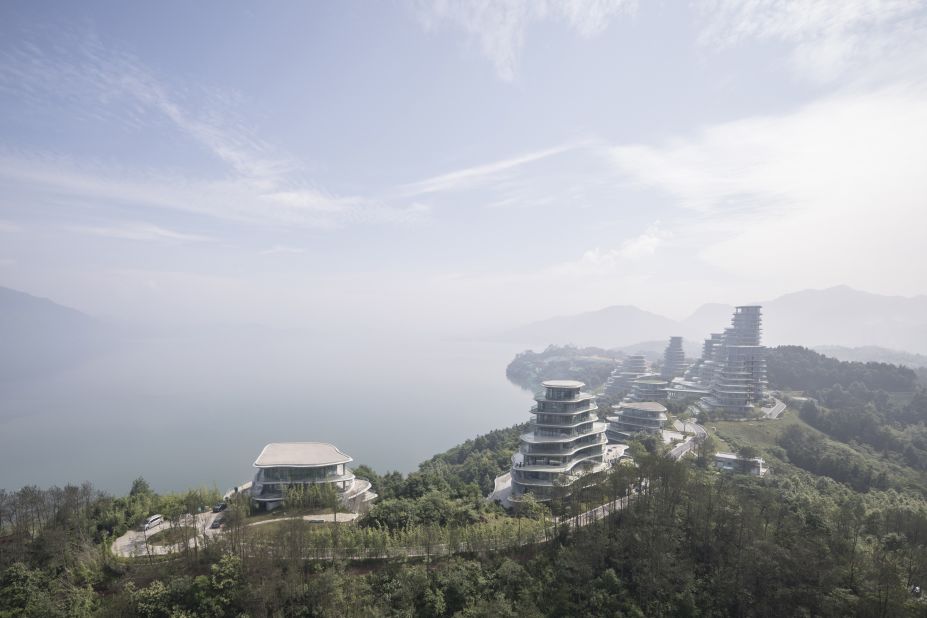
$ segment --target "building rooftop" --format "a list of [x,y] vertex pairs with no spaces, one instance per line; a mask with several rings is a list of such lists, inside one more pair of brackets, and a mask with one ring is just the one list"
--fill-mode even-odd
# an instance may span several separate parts
[[266,445],[253,465],[258,468],[271,467],[315,467],[341,464],[353,461],[351,457],[341,451],[332,444],[317,442],[289,442],[287,443],[271,443]]
[[763,459],[758,457],[747,459],[742,457],[735,453],[717,452],[715,455],[715,459],[719,459],[733,461],[756,462],[763,464],[766,462]]
[[574,380],[547,380],[542,383],[543,386],[547,388],[561,388],[568,389],[581,388],[586,385],[583,382]]
[[657,402],[625,402],[613,407],[616,408],[627,408],[650,412],[666,412],[668,408]]

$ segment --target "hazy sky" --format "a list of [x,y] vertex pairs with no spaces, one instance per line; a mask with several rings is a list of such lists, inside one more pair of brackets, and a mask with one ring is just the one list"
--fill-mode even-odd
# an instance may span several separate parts
[[614,304],[632,304],[677,317],[708,301],[747,303],[803,288],[847,284],[871,291],[907,295],[927,293],[927,11],[923,2],[863,0],[822,1],[560,2],[300,2],[246,3],[2,2],[0,8],[0,284],[52,298],[98,315],[171,322],[254,322],[284,326],[365,324],[463,333]]

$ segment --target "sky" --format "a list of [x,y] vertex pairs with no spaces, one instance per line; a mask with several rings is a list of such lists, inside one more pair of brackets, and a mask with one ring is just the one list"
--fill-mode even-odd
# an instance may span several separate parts
[[844,284],[883,294],[927,294],[927,9],[924,2],[885,0],[502,1],[368,2],[9,2],[0,3],[0,284],[52,299],[101,317],[164,324],[248,323],[287,328],[415,330],[452,335],[483,333],[543,318],[627,303],[680,319],[705,302],[741,303],[768,300],[786,292]]

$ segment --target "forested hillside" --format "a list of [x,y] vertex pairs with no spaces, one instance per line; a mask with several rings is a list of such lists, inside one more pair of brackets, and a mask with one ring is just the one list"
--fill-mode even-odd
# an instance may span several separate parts
[[[628,508],[607,519],[578,529],[563,527],[544,537],[535,534],[544,512],[536,508],[502,526],[449,520],[428,526],[407,522],[401,532],[389,533],[379,527],[311,528],[298,522],[274,528],[253,541],[239,539],[237,529],[199,549],[165,561],[116,560],[100,545],[99,524],[117,503],[87,488],[77,493],[18,492],[12,499],[16,514],[5,511],[0,572],[0,616],[430,616],[848,616],[920,616],[926,605],[909,590],[927,580],[927,503],[917,496],[876,489],[862,495],[844,485],[797,470],[781,472],[767,479],[724,475],[640,452],[638,468],[622,467],[582,498],[595,503],[628,493],[634,485],[645,488]],[[343,558],[374,540],[375,547],[394,547],[393,535],[402,542],[445,543],[464,538],[466,550],[453,558],[350,561]],[[432,502],[434,488],[411,500],[420,505]],[[69,507],[55,496],[74,494]]]
[[903,366],[872,362],[844,362],[800,346],[780,346],[769,349],[767,359],[769,383],[771,388],[778,389],[807,391],[813,394],[839,385],[845,389],[857,383],[872,391],[901,392],[913,392],[918,384],[917,374],[911,369]]
[[[804,348],[790,346],[771,349],[768,362],[770,386],[781,389],[803,391],[811,398],[800,406],[800,416],[807,423],[841,442],[860,446],[871,455],[895,464],[912,468],[921,473],[927,472],[927,394],[914,371],[906,367],[881,363],[840,362]],[[809,442],[812,438],[795,433],[788,438],[794,448],[803,450],[810,456],[818,450]],[[854,484],[857,488],[868,487],[870,482],[857,480]]]

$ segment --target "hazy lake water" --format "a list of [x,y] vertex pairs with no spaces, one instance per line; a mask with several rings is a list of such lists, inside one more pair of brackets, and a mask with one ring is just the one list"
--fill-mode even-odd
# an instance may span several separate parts
[[158,491],[181,490],[192,486],[215,485],[223,490],[252,477],[251,465],[265,443],[275,441],[327,441],[381,472],[394,469],[407,472],[432,455],[479,434],[528,420],[531,395],[507,381],[504,367],[523,346],[480,342],[450,341],[319,340],[311,338],[238,336],[138,341],[92,359],[72,369],[43,378],[0,385],[0,487],[13,490],[29,483],[45,486],[90,480],[98,487],[120,495],[127,492],[132,479],[142,474]]

